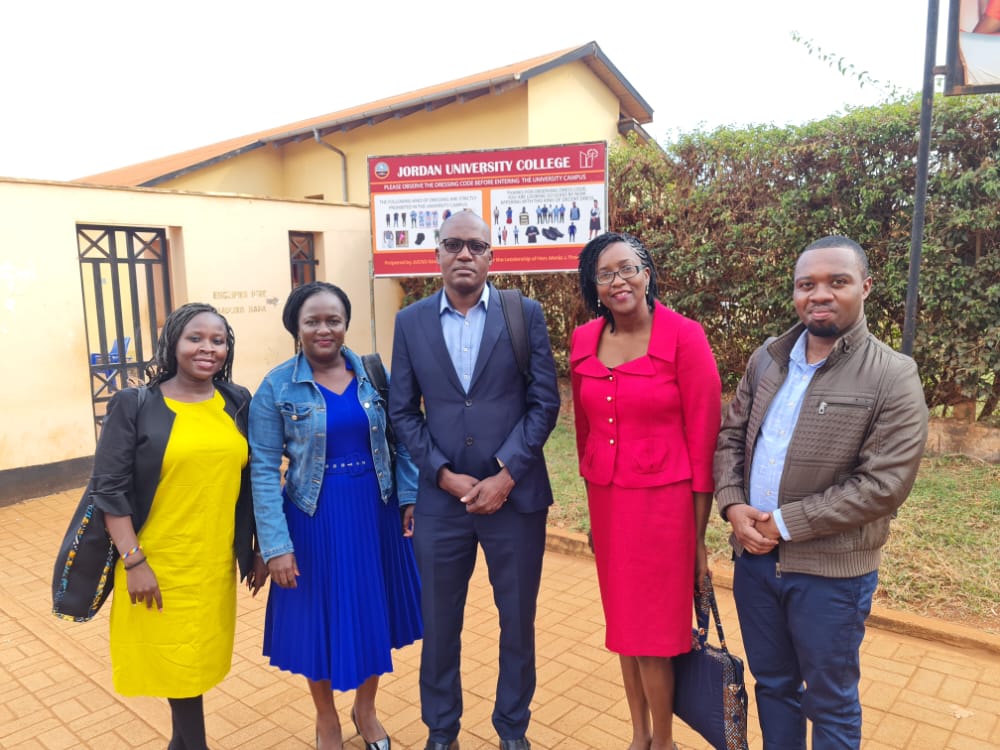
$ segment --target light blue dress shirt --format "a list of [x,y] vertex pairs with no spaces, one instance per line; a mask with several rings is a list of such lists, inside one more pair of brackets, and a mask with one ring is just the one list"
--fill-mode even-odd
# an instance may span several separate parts
[[778,503],[781,479],[789,445],[798,419],[807,389],[818,368],[824,364],[826,359],[811,365],[806,360],[807,331],[802,332],[790,354],[788,375],[769,407],[758,437],[751,469],[750,482],[750,503],[754,508],[772,514],[783,539],[789,540],[790,536],[782,518]]
[[452,306],[445,292],[441,294],[440,316],[444,340],[455,370],[464,389],[468,394],[484,331],[489,300],[489,284],[484,287],[479,301],[464,315],[459,312]]

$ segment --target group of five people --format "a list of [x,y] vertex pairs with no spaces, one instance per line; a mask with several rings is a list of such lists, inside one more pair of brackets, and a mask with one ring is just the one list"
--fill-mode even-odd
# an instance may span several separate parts
[[[457,750],[462,710],[461,637],[468,584],[481,547],[499,615],[499,671],[492,722],[503,750],[529,750],[528,727],[536,680],[534,624],[551,490],[542,450],[559,414],[560,397],[546,325],[539,302],[522,297],[523,334],[506,321],[499,292],[487,279],[492,259],[489,224],[466,210],[443,222],[436,252],[444,288],[397,313],[388,402],[359,355],[345,345],[352,304],[340,287],[319,281],[293,289],[281,316],[298,353],[269,372],[254,395],[230,382],[235,337],[227,321],[209,305],[187,304],[172,313],[164,325],[144,398],[131,388],[112,397],[98,447],[91,492],[120,554],[110,621],[114,684],[120,694],[168,697],[172,714],[171,750],[206,749],[202,695],[229,672],[234,636],[236,604],[233,560],[254,594],[270,579],[262,651],[276,667],[305,676],[315,708],[317,748],[339,750],[345,742],[333,691],[355,691],[350,717],[367,750],[390,750],[390,740],[374,706],[380,676],[392,670],[391,651],[422,639],[419,686],[427,750]],[[637,238],[609,231],[589,241],[579,256],[579,281],[584,304],[596,318],[573,332],[570,366],[580,472],[585,480],[608,649],[619,654],[632,731],[630,750],[672,749],[673,657],[690,650],[692,593],[709,572],[705,536],[713,495],[731,528],[736,559],[734,591],[766,749],[805,748],[806,718],[813,722],[813,749],[859,747],[859,650],[890,518],[909,493],[923,452],[927,415],[915,365],[867,333],[863,304],[872,286],[865,252],[847,237],[827,237],[805,248],[795,266],[793,301],[801,323],[755,351],[723,421],[719,374],[704,329],[659,302],[652,257]],[[528,363],[516,354],[518,336],[527,338]]]

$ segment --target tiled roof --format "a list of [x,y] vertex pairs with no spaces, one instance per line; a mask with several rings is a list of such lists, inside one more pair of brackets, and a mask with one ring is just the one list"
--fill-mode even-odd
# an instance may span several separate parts
[[582,46],[562,50],[474,75],[332,113],[242,136],[164,157],[81,178],[74,181],[94,184],[150,187],[272,143],[280,144],[376,124],[386,119],[402,117],[424,109],[433,109],[455,101],[467,100],[490,93],[500,92],[557,67],[576,61],[585,63],[620,100],[623,127],[632,128],[652,121],[652,109],[604,54],[595,41]]

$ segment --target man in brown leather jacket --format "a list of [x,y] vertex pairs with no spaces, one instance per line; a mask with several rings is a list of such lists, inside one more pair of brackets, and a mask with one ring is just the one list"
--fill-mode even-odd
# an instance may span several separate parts
[[916,477],[927,436],[927,411],[915,362],[877,340],[867,329],[863,307],[872,285],[865,250],[847,237],[830,236],[808,245],[795,266],[793,302],[801,322],[754,352],[722,424],[715,459],[716,498],[721,515],[731,524],[735,555],[734,594],[749,665],[755,679],[757,706],[766,750],[806,750],[806,719],[813,722],[812,750],[860,747],[859,650],[877,581],[880,551],[888,536],[890,520],[907,497]]

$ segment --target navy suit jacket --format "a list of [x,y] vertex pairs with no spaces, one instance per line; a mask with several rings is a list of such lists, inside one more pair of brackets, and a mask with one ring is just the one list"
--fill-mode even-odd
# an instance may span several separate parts
[[455,371],[445,343],[440,320],[441,291],[401,310],[395,318],[389,412],[396,436],[407,448],[420,471],[416,513],[445,516],[467,513],[464,505],[437,486],[438,471],[447,464],[454,471],[481,479],[499,472],[498,457],[508,469],[516,483],[507,500],[521,514],[542,510],[552,503],[552,492],[541,448],[556,424],[560,403],[554,361],[541,307],[534,299],[522,298],[531,351],[530,383],[519,372],[496,288],[491,287],[484,332],[468,393],[464,390]]

